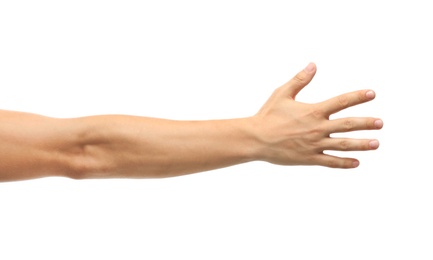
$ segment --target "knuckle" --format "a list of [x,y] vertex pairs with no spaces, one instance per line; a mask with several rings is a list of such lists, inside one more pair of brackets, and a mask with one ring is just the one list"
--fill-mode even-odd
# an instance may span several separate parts
[[344,108],[348,107],[349,105],[349,99],[347,95],[342,95],[338,97],[338,101],[340,105]]
[[305,78],[299,73],[293,77],[293,81],[297,83],[302,84],[305,82]]
[[339,166],[339,165],[336,159],[330,159],[326,161],[326,166],[332,168],[338,168]]
[[324,118],[325,114],[323,110],[319,108],[313,108],[315,109],[311,110],[311,114],[314,118],[319,119],[320,119]]
[[341,149],[342,150],[344,151],[349,149],[349,142],[347,140],[343,140],[339,142],[339,145]]
[[308,135],[312,138],[310,139],[316,142],[319,140],[321,140],[325,134],[325,130],[324,128],[320,126],[317,126],[309,130]]
[[352,120],[346,119],[345,121],[344,119],[343,126],[344,124],[344,129],[347,131],[353,130],[354,129],[354,125]]

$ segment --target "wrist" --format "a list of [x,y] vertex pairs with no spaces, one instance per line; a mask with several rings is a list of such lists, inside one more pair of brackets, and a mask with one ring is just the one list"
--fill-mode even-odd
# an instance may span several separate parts
[[265,161],[264,143],[260,135],[259,131],[260,127],[259,128],[259,123],[256,117],[250,117],[244,118],[239,120],[242,137],[241,153],[246,161]]

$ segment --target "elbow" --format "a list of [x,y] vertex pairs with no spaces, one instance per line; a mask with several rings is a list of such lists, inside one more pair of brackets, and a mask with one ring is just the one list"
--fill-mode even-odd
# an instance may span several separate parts
[[72,158],[68,161],[68,166],[64,168],[67,170],[65,171],[64,172],[65,177],[76,180],[89,179],[91,176],[96,170],[88,158],[87,158],[79,156]]
[[63,163],[64,167],[63,168],[65,176],[66,177],[77,180],[88,179],[100,178],[104,178],[108,177],[113,170],[113,168],[106,158],[108,157],[104,155],[105,151],[103,145],[97,143],[87,142],[81,140],[74,143],[63,156]]
[[109,173],[113,171],[113,167],[108,158],[107,146],[109,147],[108,137],[97,127],[93,126],[94,123],[85,118],[74,120],[70,127],[72,130],[70,139],[66,143],[62,152],[63,154],[63,172],[65,176],[76,180],[96,178],[105,178],[110,175]]
[[76,149],[80,151],[69,157],[65,173],[66,177],[77,180],[97,178],[105,178],[109,176],[111,169],[107,163],[105,162],[97,151],[98,149],[97,145],[80,145],[79,149]]

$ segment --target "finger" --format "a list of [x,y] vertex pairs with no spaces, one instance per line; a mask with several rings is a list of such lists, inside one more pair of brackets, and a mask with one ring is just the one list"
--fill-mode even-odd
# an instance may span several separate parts
[[307,85],[308,85],[314,76],[316,72],[316,65],[313,63],[309,63],[307,67],[296,75],[283,86],[287,88],[287,95],[292,98],[295,99],[296,95]]
[[383,126],[383,122],[381,119],[375,118],[342,118],[340,119],[336,119],[328,121],[326,125],[326,129],[329,133],[337,133],[354,131],[363,130],[368,130],[381,129]]
[[378,148],[379,147],[379,143],[377,140],[373,139],[362,139],[340,138],[326,138],[328,139],[324,139],[321,143],[321,147],[323,150],[346,151],[359,151],[374,150]]
[[347,108],[353,106],[373,100],[375,97],[375,92],[371,90],[359,90],[361,91],[356,91],[344,94],[338,96],[319,103],[322,111],[328,115],[330,115]]
[[353,158],[343,158],[331,155],[324,154],[320,154],[315,158],[318,165],[333,168],[342,168],[344,169],[355,168],[359,166],[359,161]]

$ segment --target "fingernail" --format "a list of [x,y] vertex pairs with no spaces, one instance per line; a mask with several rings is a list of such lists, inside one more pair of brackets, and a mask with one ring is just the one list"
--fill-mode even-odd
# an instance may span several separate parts
[[313,72],[315,68],[315,67],[314,63],[309,63],[305,69],[304,70],[309,73]]
[[366,94],[365,94],[368,99],[373,99],[375,97],[375,93],[374,92],[370,90],[371,91],[367,91]]
[[383,127],[383,121],[379,119],[380,120],[375,120],[374,122],[374,126],[379,129]]
[[354,168],[358,167],[359,165],[359,161],[353,161],[352,166]]
[[376,140],[372,140],[374,141],[370,141],[369,144],[370,148],[373,149],[377,149],[379,146],[379,142]]

